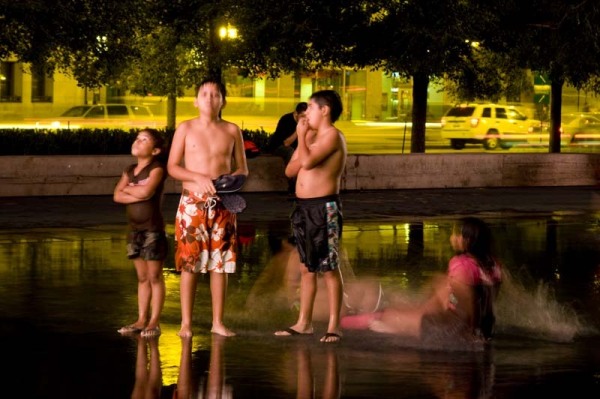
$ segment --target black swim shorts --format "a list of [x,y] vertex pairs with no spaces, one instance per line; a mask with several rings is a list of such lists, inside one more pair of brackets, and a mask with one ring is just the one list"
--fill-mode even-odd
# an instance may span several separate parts
[[291,215],[291,224],[301,261],[307,266],[310,272],[324,272],[339,269],[339,240],[341,239],[343,220],[339,195],[333,195],[324,197],[305,199],[300,198],[296,200],[296,206]]

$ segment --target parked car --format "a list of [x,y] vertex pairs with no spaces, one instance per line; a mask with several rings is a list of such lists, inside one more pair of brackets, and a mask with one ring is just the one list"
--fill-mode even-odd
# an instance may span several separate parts
[[36,122],[37,127],[75,129],[80,128],[138,128],[151,127],[156,128],[159,120],[155,118],[149,107],[141,105],[123,104],[94,104],[92,105],[82,105],[71,107],[59,116],[55,118],[50,118]]
[[541,121],[528,118],[523,111],[514,106],[495,104],[461,104],[450,108],[441,120],[441,138],[450,140],[450,146],[455,149],[463,149],[466,144],[482,144],[486,149],[491,150],[499,147],[505,149],[511,148],[515,143],[526,143],[529,135],[535,126],[541,126]]

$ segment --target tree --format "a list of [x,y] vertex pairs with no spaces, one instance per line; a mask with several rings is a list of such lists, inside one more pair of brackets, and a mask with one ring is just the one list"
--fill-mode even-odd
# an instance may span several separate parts
[[559,153],[561,141],[560,133],[562,100],[562,87],[566,82],[577,88],[596,88],[593,83],[600,74],[600,66],[597,61],[600,56],[600,33],[597,28],[600,23],[600,3],[589,0],[534,0],[530,2],[506,1],[497,10],[503,31],[494,37],[488,36],[490,48],[516,58],[524,66],[549,77],[551,83],[550,124],[550,141],[549,152]]
[[[6,24],[0,35],[0,58],[12,56],[25,63],[29,63],[45,70],[50,74],[56,69],[73,76],[81,86],[90,88],[102,86],[113,81],[136,55],[134,48],[135,30],[144,15],[144,1],[90,0],[71,1],[67,0],[34,0],[23,2],[5,2],[1,18]],[[125,14],[128,18],[114,18]]]

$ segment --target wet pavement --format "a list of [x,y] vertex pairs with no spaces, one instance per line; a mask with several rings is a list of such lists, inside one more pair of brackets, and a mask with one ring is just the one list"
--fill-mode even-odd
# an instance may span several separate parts
[[[422,217],[457,214],[477,214],[489,212],[502,213],[514,212],[539,214],[557,211],[587,211],[600,209],[600,201],[596,202],[596,196],[600,191],[597,187],[534,187],[401,190],[351,191],[341,193],[345,220],[392,220],[402,217]],[[63,196],[59,197],[0,197],[0,228],[59,227],[77,227],[101,224],[125,224],[122,206],[113,202],[111,196]],[[284,192],[242,193],[247,202],[247,208],[239,217],[240,222],[256,222],[260,223],[287,220],[293,203]],[[179,196],[172,194],[165,197],[163,210],[168,223],[170,215],[174,216]]]
[[[273,230],[285,235],[292,203],[284,193],[244,193],[248,207],[239,217],[243,241],[239,271],[230,278],[227,321],[239,336],[225,340],[208,333],[210,305],[207,280],[199,281],[195,312],[195,337],[190,343],[180,340],[176,334],[179,323],[179,278],[168,263],[165,268],[167,295],[161,323],[163,334],[156,341],[118,335],[115,329],[132,321],[136,307],[136,281],[131,262],[124,257],[125,211],[108,196],[72,197],[0,198],[0,336],[4,345],[4,373],[0,396],[34,398],[164,398],[215,397],[230,398],[514,398],[538,396],[558,397],[584,391],[579,397],[598,397],[600,390],[600,274],[596,269],[600,261],[600,218],[596,187],[560,187],[552,188],[521,188],[402,190],[342,193],[345,221],[344,240],[356,276],[377,276],[388,294],[388,286],[415,291],[432,272],[443,270],[449,257],[448,236],[453,220],[462,215],[478,215],[489,222],[504,251],[500,254],[515,276],[515,284],[504,284],[499,309],[499,330],[492,347],[482,351],[462,347],[420,348],[406,342],[368,332],[346,331],[341,344],[325,346],[317,342],[325,327],[321,319],[315,322],[315,336],[281,340],[272,336],[273,330],[290,324],[296,312],[282,310],[265,285],[257,292],[258,281],[281,265],[273,264],[267,241]],[[163,211],[171,225],[179,196],[166,196]],[[246,300],[253,295],[259,300],[249,309]]]

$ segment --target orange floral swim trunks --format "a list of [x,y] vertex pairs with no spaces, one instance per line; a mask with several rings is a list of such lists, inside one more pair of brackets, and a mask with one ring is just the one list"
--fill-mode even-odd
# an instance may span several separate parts
[[177,270],[198,273],[205,273],[211,271],[223,273],[235,273],[237,255],[236,232],[237,223],[236,214],[232,213],[225,208],[218,197],[195,193],[184,189],[178,206],[175,223],[175,265]]

